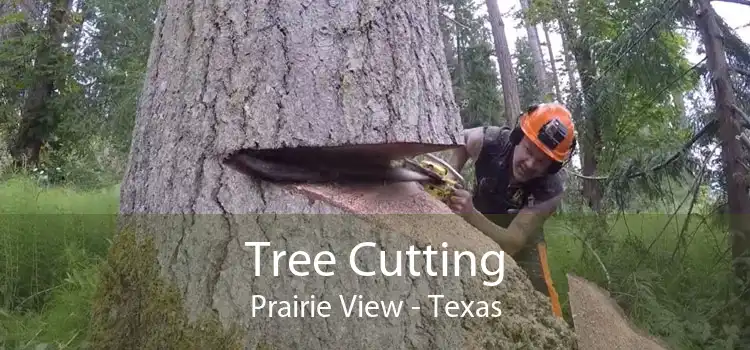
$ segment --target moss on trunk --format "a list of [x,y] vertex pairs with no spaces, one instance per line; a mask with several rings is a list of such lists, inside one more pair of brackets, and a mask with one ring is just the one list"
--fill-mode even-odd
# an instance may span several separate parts
[[100,271],[100,282],[93,300],[90,341],[93,349],[161,349],[242,349],[241,337],[234,326],[227,330],[214,315],[207,315],[196,322],[190,322],[183,307],[183,302],[178,290],[160,275],[156,257],[156,251],[152,241],[148,238],[139,242],[131,231],[123,231],[115,240]]

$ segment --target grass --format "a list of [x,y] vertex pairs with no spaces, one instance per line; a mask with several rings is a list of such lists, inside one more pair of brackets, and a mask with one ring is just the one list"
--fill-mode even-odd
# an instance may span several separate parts
[[61,348],[68,346],[78,348],[84,344],[90,307],[89,301],[96,285],[96,264],[106,253],[111,235],[114,231],[115,217],[118,207],[118,188],[114,187],[99,191],[79,192],[63,188],[41,188],[34,181],[18,177],[0,184],[0,303],[0,348],[30,349],[39,344],[54,344]]
[[[40,344],[53,344],[58,348],[86,349],[90,314],[90,301],[97,283],[96,266],[106,253],[114,227],[119,197],[118,186],[97,191],[81,192],[63,188],[43,188],[24,178],[14,178],[0,184],[0,221],[0,250],[0,349],[34,349]],[[621,303],[637,324],[680,349],[726,348],[736,338],[737,330],[725,313],[733,307],[726,301],[729,297],[728,280],[729,265],[724,256],[726,244],[721,231],[694,218],[681,236],[683,216],[671,219],[666,215],[631,215],[613,220],[612,228],[608,235],[614,239],[613,247],[606,251],[597,251],[609,276],[611,294]],[[595,260],[581,259],[588,250],[576,235],[581,219],[559,216],[547,225],[547,238],[551,268],[565,312],[569,314],[565,273],[573,272],[606,287],[607,281],[602,266]]]

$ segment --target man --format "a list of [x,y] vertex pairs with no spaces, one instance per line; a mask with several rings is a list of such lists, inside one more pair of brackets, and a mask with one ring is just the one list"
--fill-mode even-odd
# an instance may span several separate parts
[[[460,172],[469,158],[474,159],[477,187],[473,196],[467,190],[457,190],[449,204],[453,211],[461,215],[469,222],[497,242],[506,253],[510,254],[527,273],[535,289],[550,297],[554,314],[563,317],[547,264],[546,249],[542,227],[545,220],[554,213],[562,198],[564,181],[557,174],[574,150],[576,143],[571,113],[561,104],[540,104],[530,108],[519,119],[519,124],[515,129],[496,127],[481,127],[464,130],[465,146],[458,149],[451,158],[451,165]],[[532,196],[533,204],[529,203]]]

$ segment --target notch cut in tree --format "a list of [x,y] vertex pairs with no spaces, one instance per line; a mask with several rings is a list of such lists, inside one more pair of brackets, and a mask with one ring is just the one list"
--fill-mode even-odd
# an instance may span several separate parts
[[[488,262],[488,269],[505,268],[500,286],[485,287],[481,269],[474,276],[466,270],[472,262],[468,257],[456,263],[464,273],[452,278],[455,265],[448,264],[449,277],[429,277],[423,261],[414,265],[419,276],[360,276],[349,268],[349,252],[360,242],[376,243],[360,252],[356,264],[368,270],[378,270],[381,253],[393,257],[400,251],[447,243],[448,250],[474,252],[478,259],[487,252],[500,251],[498,246],[412,182],[364,186],[282,184],[244,175],[222,162],[227,156],[252,150],[287,155],[304,149],[313,160],[324,150],[349,150],[364,158],[375,153],[384,160],[458,146],[461,122],[453,98],[439,28],[437,2],[409,0],[316,2],[278,1],[267,3],[224,1],[213,3],[167,1],[160,9],[134,131],[130,160],[121,189],[122,232],[134,232],[139,242],[153,241],[154,262],[166,287],[142,289],[139,272],[122,259],[111,258],[105,270],[109,281],[129,281],[102,285],[95,315],[97,349],[126,341],[135,348],[148,348],[148,344],[170,345],[169,339],[188,331],[182,323],[167,327],[157,312],[164,288],[177,294],[190,323],[208,314],[226,327],[239,329],[242,347],[251,348],[264,344],[274,348],[480,348],[489,346],[573,349],[574,337],[564,321],[554,317],[548,300],[533,289],[527,277],[510,257]],[[334,275],[323,277],[313,271],[308,277],[293,276],[283,265],[279,276],[267,267],[275,260],[271,250],[318,252],[326,249],[335,255]],[[333,317],[282,318],[251,314],[255,294],[269,301],[324,300],[331,303]],[[444,295],[446,300],[465,301],[486,302],[499,301],[503,307],[501,318],[435,317],[431,295]],[[360,294],[366,300],[406,302],[400,317],[344,317],[338,295],[347,300]],[[271,242],[258,261],[244,242]],[[147,259],[146,255],[133,250],[132,258]],[[389,258],[385,260],[390,270],[396,263]],[[262,268],[259,276],[254,275],[256,265]]]

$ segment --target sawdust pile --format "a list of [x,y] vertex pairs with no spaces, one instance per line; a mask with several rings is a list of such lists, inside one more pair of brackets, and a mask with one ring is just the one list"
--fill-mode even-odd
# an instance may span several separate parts
[[573,318],[578,338],[579,348],[583,350],[617,349],[628,350],[636,349],[643,350],[665,350],[669,348],[660,341],[651,337],[628,321],[621,309],[609,296],[607,291],[588,281],[572,274],[568,274],[568,278],[570,301]]
[[[371,348],[398,347],[482,349],[492,348],[575,349],[576,343],[573,331],[568,324],[553,315],[547,298],[534,290],[524,273],[507,254],[503,282],[497,287],[482,286],[482,280],[490,280],[479,270],[475,278],[466,273],[458,278],[409,277],[406,287],[397,286],[400,282],[396,279],[371,283],[367,278],[357,282],[350,293],[370,293],[374,295],[391,295],[404,292],[412,302],[422,305],[422,311],[390,324],[363,323],[358,334],[352,336],[373,339],[379,334],[393,333],[397,338],[384,343],[379,339]],[[361,187],[295,186],[293,191],[317,205],[331,207],[331,213],[351,213],[346,216],[357,216],[361,223],[346,222],[350,227],[346,234],[356,238],[353,242],[339,234],[340,244],[346,246],[358,241],[368,240],[378,242],[378,247],[389,254],[396,250],[406,250],[410,244],[422,249],[427,245],[438,248],[444,241],[451,249],[475,252],[477,257],[489,250],[500,251],[499,247],[487,237],[472,227],[443,204],[423,191],[417,183],[401,183],[387,186]],[[461,318],[433,317],[430,294],[443,294],[452,300],[473,301],[501,301],[502,316],[495,318],[465,317]],[[336,347],[343,346],[351,341],[320,337],[319,342]],[[362,257],[363,261],[369,261],[370,257]],[[332,223],[325,226],[333,228]]]

